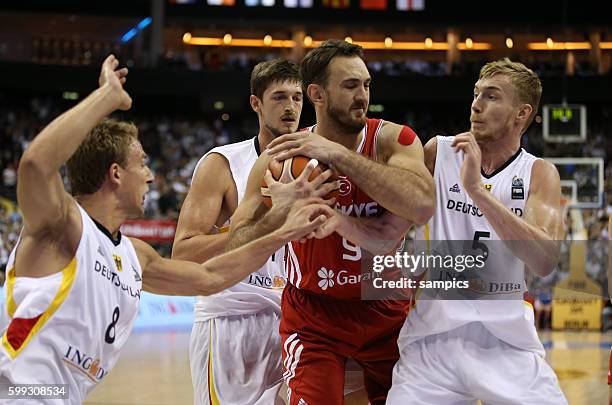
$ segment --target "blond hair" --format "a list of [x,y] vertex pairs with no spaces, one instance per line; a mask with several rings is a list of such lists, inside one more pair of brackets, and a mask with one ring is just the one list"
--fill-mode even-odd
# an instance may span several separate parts
[[542,87],[541,82],[537,75],[523,64],[519,62],[514,62],[507,58],[485,64],[480,71],[479,79],[484,79],[499,75],[508,76],[516,91],[516,97],[519,103],[525,103],[531,105],[533,109],[529,117],[523,130],[526,130],[533,121],[537,113],[542,92]]
[[106,118],[94,127],[80,146],[67,162],[68,175],[73,195],[87,195],[98,191],[103,184],[110,166],[115,163],[124,168],[127,166],[128,154],[130,145],[133,141],[138,139],[138,129],[133,123],[120,121]]

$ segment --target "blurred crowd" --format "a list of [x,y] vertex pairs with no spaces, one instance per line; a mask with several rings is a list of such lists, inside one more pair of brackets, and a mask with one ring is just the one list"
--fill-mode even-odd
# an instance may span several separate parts
[[[161,65],[199,71],[222,71],[229,70],[250,72],[254,66],[262,60],[271,59],[287,55],[271,52],[264,55],[247,53],[238,51],[230,52],[220,52],[214,48],[203,48],[197,49],[167,50],[160,61]],[[370,71],[382,73],[391,76],[443,76],[448,75],[477,77],[481,67],[489,61],[486,54],[481,60],[464,60],[449,67],[446,61],[436,61],[407,57],[383,58],[374,54],[368,54],[367,64]],[[530,60],[525,62],[541,77],[565,75],[571,69],[571,75],[582,76],[597,75],[597,69],[587,60],[575,61],[569,69],[566,61],[546,61]],[[513,59],[520,59],[517,55]]]
[[[233,128],[221,119],[193,119],[177,116],[148,116],[144,117],[122,114],[120,118],[134,122],[139,127],[139,137],[150,158],[150,164],[156,179],[146,200],[146,217],[151,218],[176,218],[179,208],[188,188],[192,172],[199,158],[214,146],[241,139],[243,131],[256,135],[256,129],[244,128]],[[47,124],[64,111],[67,107],[49,97],[44,98],[33,98],[20,106],[4,106],[0,115],[0,170],[2,174],[1,195],[9,200],[16,201],[17,168],[20,156],[35,136]],[[249,125],[253,124],[252,120],[247,120]]]
[[[15,204],[11,201],[0,197],[0,273],[3,273],[6,265],[8,261],[9,255],[15,244],[19,236],[22,224],[22,218]],[[0,277],[0,281],[3,281],[3,276]]]

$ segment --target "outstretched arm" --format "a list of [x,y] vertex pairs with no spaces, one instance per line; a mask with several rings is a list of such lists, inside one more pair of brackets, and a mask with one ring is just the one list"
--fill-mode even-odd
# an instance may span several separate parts
[[211,259],[201,265],[191,262],[177,260],[165,259],[158,255],[153,248],[144,242],[137,239],[132,239],[138,255],[139,260],[143,269],[143,290],[159,294],[174,295],[210,295],[221,291],[237,283],[262,266],[275,251],[285,244],[292,240],[301,238],[321,225],[332,213],[330,208],[312,199],[302,201],[293,206],[284,224],[271,233],[246,244],[234,250]]
[[131,97],[121,88],[127,74],[127,68],[116,70],[119,62],[111,55],[104,62],[100,77],[100,87],[73,108],[61,115],[43,129],[24,153],[19,163],[17,193],[19,205],[23,213],[25,226],[31,234],[55,226],[66,219],[71,204],[69,195],[65,192],[59,172],[60,167],[70,158],[94,126],[103,118],[118,108],[129,109],[131,105]]
[[99,81],[100,87],[74,107],[61,115],[44,128],[25,151],[20,161],[18,171],[17,192],[18,204],[23,213],[24,225],[21,248],[29,258],[35,258],[29,266],[20,266],[19,275],[34,277],[48,275],[50,270],[37,264],[45,261],[41,255],[50,253],[55,258],[60,258],[59,263],[70,259],[76,250],[82,231],[82,225],[78,209],[73,199],[65,190],[59,171],[60,167],[71,157],[95,125],[104,117],[117,109],[129,109],[131,105],[131,98],[123,89],[128,69],[117,69],[118,61],[111,55],[103,63]]

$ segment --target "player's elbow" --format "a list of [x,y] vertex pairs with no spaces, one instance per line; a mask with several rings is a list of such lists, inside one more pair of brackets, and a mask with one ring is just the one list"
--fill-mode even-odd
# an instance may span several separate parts
[[426,181],[421,188],[420,193],[413,197],[415,202],[412,214],[412,218],[408,218],[418,226],[426,224],[431,218],[434,215],[436,206],[436,193],[433,181]]
[[536,261],[535,265],[530,267],[534,272],[537,275],[541,277],[545,277],[552,273],[561,260],[561,241],[555,240],[549,240],[543,243],[543,254],[533,256]]
[[414,217],[412,220],[416,225],[421,226],[427,223],[431,218],[434,214],[435,210],[435,200],[432,196],[431,198],[424,198],[420,203],[416,210],[415,210],[413,215]]
[[214,294],[220,291],[215,291],[214,289],[209,286],[203,285],[197,287],[197,295],[200,296],[209,296]]
[[19,162],[17,173],[18,181],[23,179],[26,181],[25,179],[40,178],[47,175],[49,171],[46,166],[47,166],[44,158],[38,154],[27,149],[26,149]]
[[540,277],[545,277],[552,273],[555,268],[555,264],[540,264],[538,265],[529,267],[532,272],[536,275]]
[[231,226],[228,236],[228,239],[223,251],[228,252],[238,248],[243,245],[249,242],[245,236],[246,233],[249,227],[252,226],[253,222],[247,221],[243,221]]
[[206,296],[212,295],[220,292],[224,290],[229,287],[224,281],[222,277],[212,271],[203,263],[202,268],[201,277],[200,277],[196,287],[197,295]]
[[364,247],[367,251],[373,255],[387,255],[392,253],[396,251],[402,241],[402,236],[395,235],[395,239],[390,239],[382,240],[377,243],[370,246]]
[[[171,259],[178,260],[191,260],[191,256],[188,242],[188,238],[177,237],[174,242],[172,248],[171,255]],[[193,250],[190,251],[193,252]]]
[[535,263],[532,263],[528,266],[531,271],[535,274],[540,277],[545,277],[552,273],[558,264],[559,262],[559,256],[554,254],[541,254],[543,255],[538,255],[533,259]]
[[172,249],[171,255],[171,259],[176,260],[190,260],[190,258],[187,250],[186,249],[182,249],[180,244],[175,244]]

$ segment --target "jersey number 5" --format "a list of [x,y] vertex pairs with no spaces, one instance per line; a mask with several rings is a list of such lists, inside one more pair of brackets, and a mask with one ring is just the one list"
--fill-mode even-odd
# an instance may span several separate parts
[[474,237],[472,245],[472,249],[475,250],[481,250],[485,261],[487,260],[489,252],[489,250],[487,246],[484,242],[480,241],[481,238],[490,238],[490,232],[482,231],[476,231],[474,235]]

